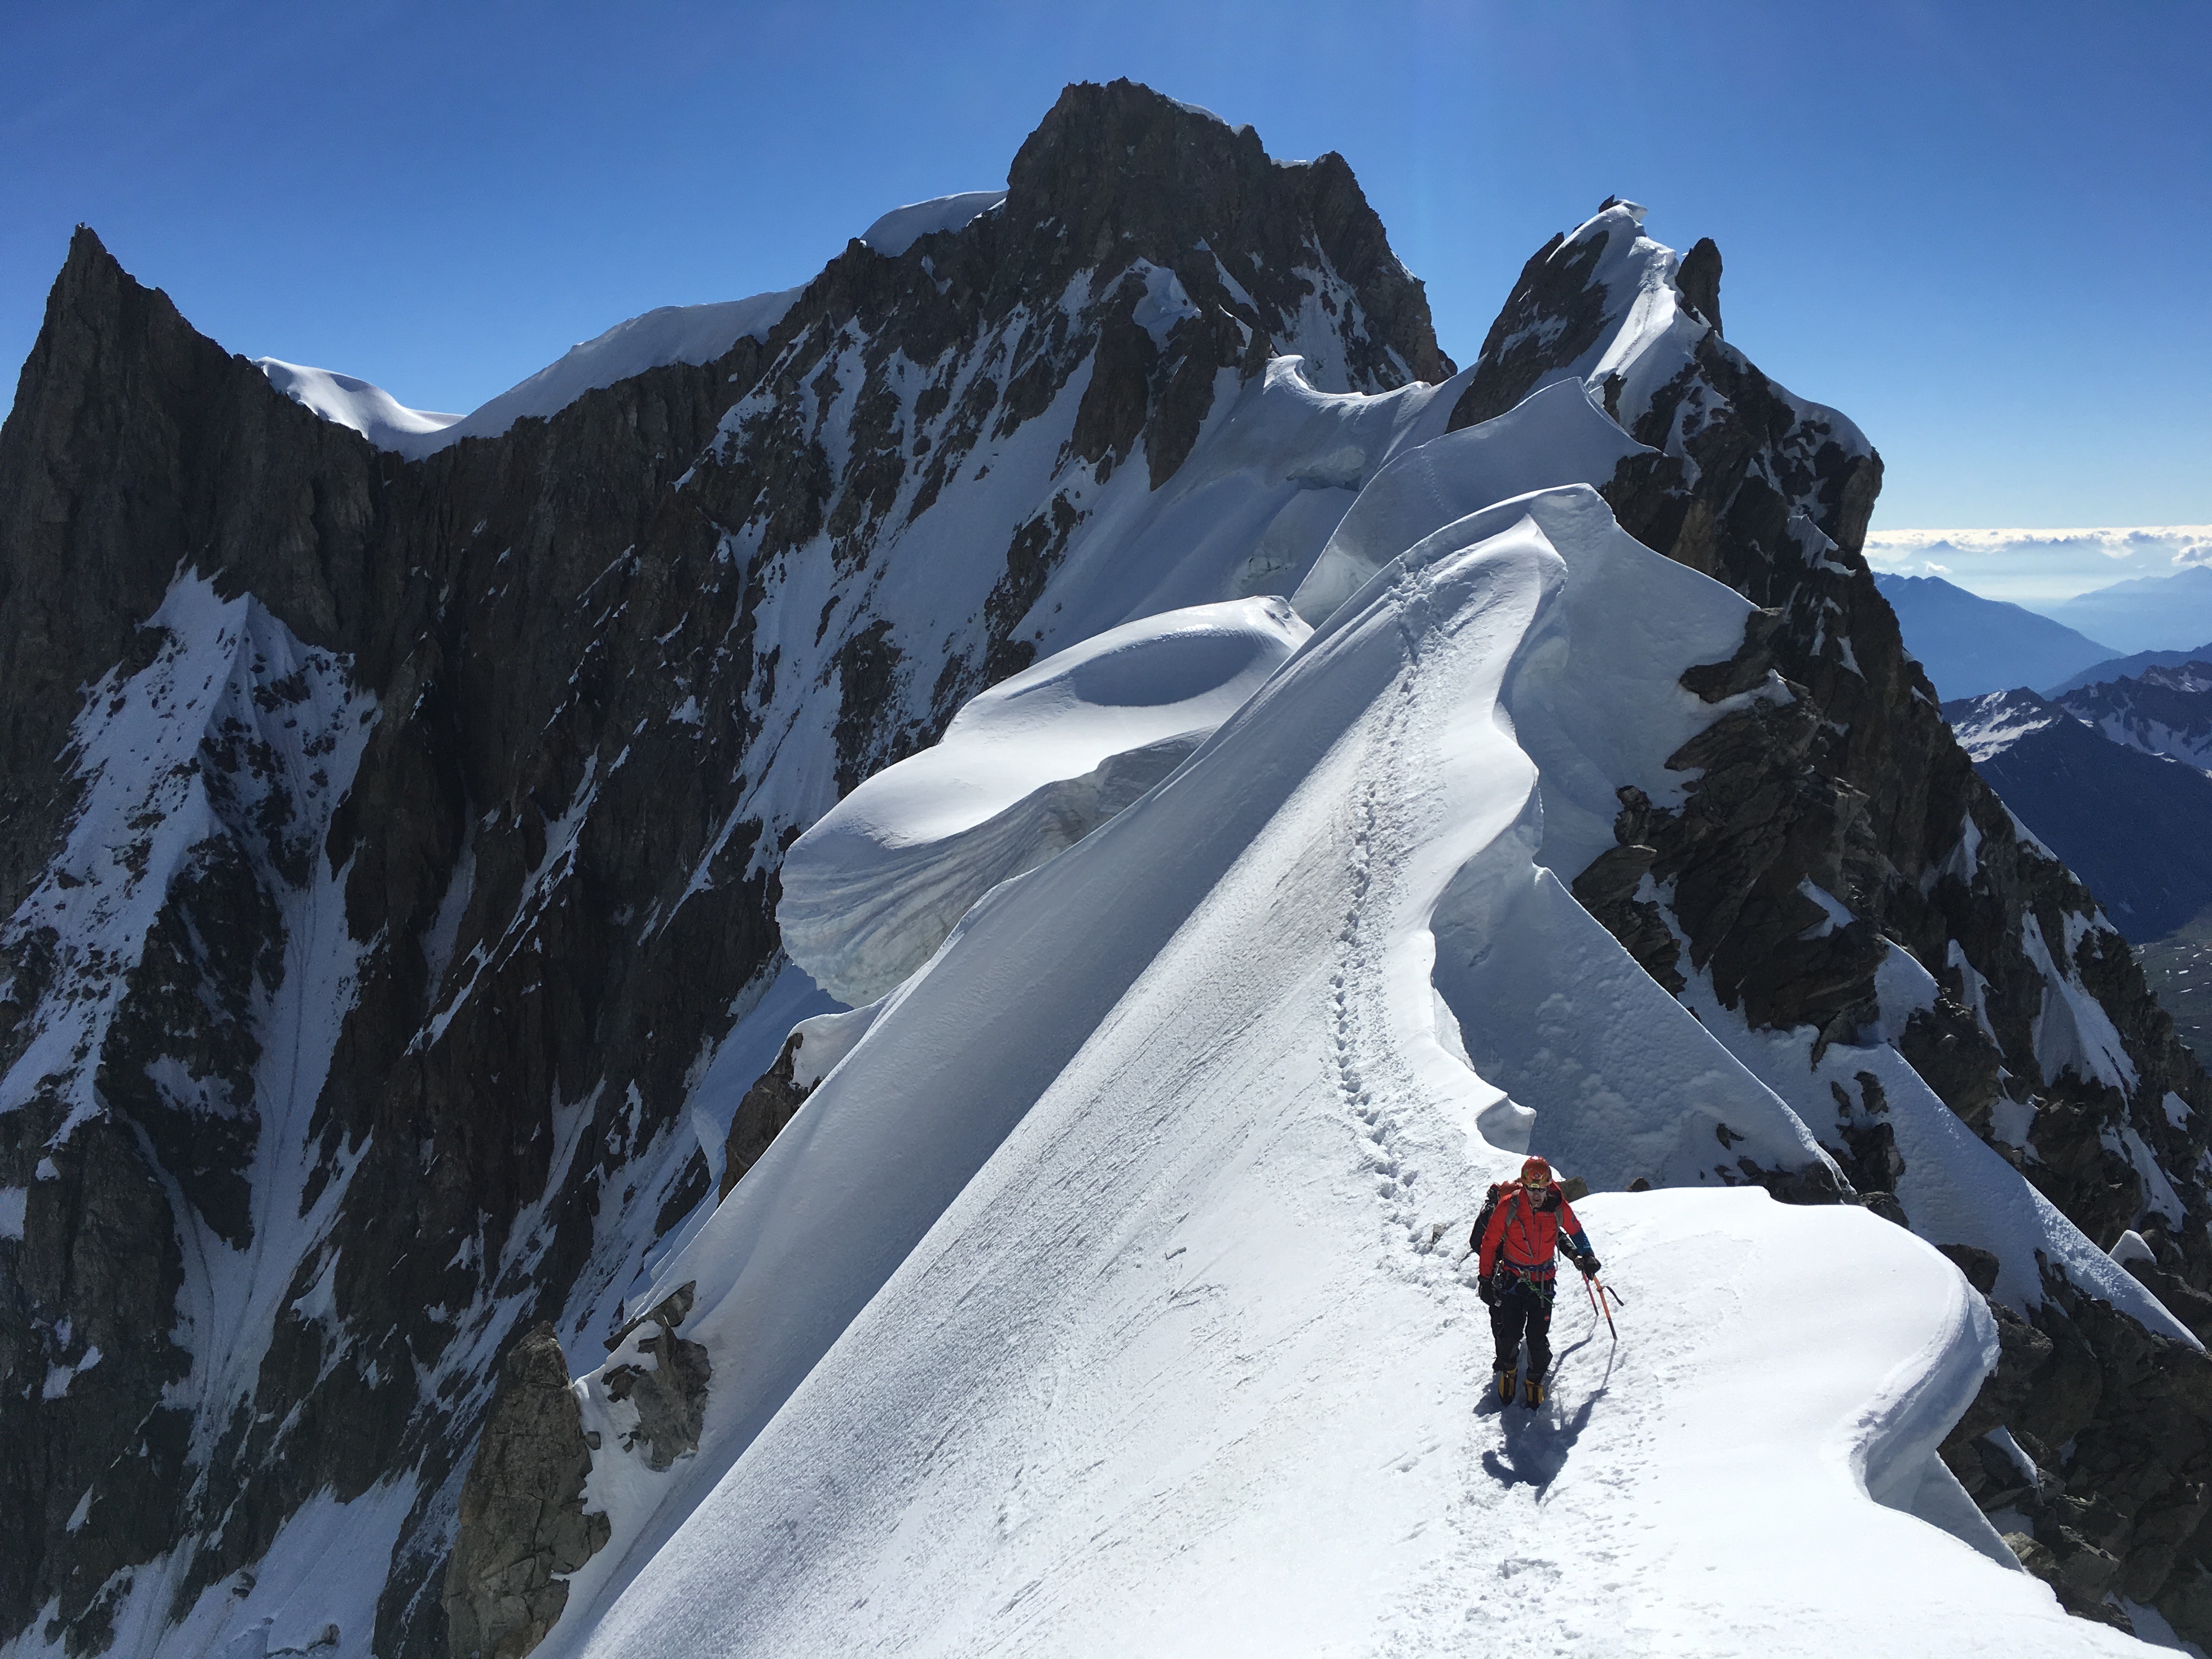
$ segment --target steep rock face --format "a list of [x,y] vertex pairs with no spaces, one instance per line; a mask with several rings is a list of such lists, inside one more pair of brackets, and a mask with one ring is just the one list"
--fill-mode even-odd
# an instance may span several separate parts
[[[328,1592],[348,1651],[441,1652],[447,1562],[501,1354],[542,1320],[563,1340],[617,1326],[641,1267],[714,1190],[727,1127],[686,1109],[726,1031],[776,977],[774,878],[779,850],[856,780],[935,735],[972,690],[1143,605],[1146,589],[1102,550],[1172,503],[1179,468],[1279,354],[1299,354],[1308,386],[1372,394],[1446,373],[1421,298],[1340,160],[1276,165],[1251,135],[1124,83],[1071,88],[1017,159],[1003,208],[888,258],[854,244],[769,332],[706,367],[672,365],[410,465],[289,402],[78,234],[0,444],[0,891],[8,900],[0,1187],[24,1193],[22,1237],[0,1237],[0,1352],[37,1386],[0,1401],[0,1639],[145,1653],[256,1609],[255,1567],[326,1501],[373,1513]],[[650,1462],[679,1457],[702,1389],[672,1331],[646,1387]],[[1306,479],[1256,481],[1255,527],[1357,477],[1358,454]],[[136,710],[168,745],[152,770]]]
[[[1674,255],[1640,237],[1641,209],[1614,203],[1532,260],[1470,374],[1452,422],[1480,421],[1553,380],[1577,377],[1650,453],[1626,459],[1605,492],[1624,526],[1655,549],[1729,584],[1763,608],[1735,660],[1695,672],[1686,684],[1716,700],[1778,672],[1796,701],[1723,716],[1674,760],[1698,773],[1678,814],[1625,798],[1613,850],[1580,875],[1576,892],[1656,977],[1680,993],[1695,981],[1753,1031],[1800,1031],[1813,1065],[1885,1030],[1924,1082],[2092,1237],[2109,1246],[2128,1227],[2142,1231],[2163,1265],[2199,1291],[2212,1282],[2208,1197],[2200,1182],[2212,1091],[2089,891],[2017,826],[1953,738],[1860,554],[1881,463],[1848,420],[1783,391],[1718,335],[1717,258],[1684,292]],[[2211,1539],[2175,1516],[2137,1526],[2123,1504],[2099,1538],[2140,1599],[2187,1603]],[[2136,1391],[2096,1394],[2081,1421],[2112,1449],[2103,1462],[2056,1471],[2089,1494],[2151,1480],[2163,1433]],[[1894,1150],[1873,1144],[1884,1108],[1869,1077],[1861,1091],[1837,1083],[1838,1163],[1894,1182]],[[2081,1327],[2098,1364],[2159,1340],[2107,1309],[2101,1321],[2066,1307],[2062,1280],[2045,1305]],[[1933,993],[1914,998],[1882,984],[1899,948],[1934,979]],[[2184,1389],[2172,1405],[2203,1434],[2212,1403]],[[2077,1550],[2054,1520],[2044,1541],[2061,1572]]]
[[461,1492],[459,1528],[443,1595],[455,1659],[520,1659],[556,1623],[568,1600],[565,1576],[577,1571],[607,1540],[607,1518],[584,1511],[583,1497],[590,1453],[560,1344],[550,1323],[540,1322],[508,1350],[478,1451]]

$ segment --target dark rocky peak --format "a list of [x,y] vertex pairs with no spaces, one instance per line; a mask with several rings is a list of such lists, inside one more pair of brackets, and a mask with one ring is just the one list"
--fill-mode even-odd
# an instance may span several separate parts
[[[1257,136],[1129,82],[1071,86],[1014,158],[1006,203],[957,229],[921,234],[894,258],[855,240],[805,293],[769,339],[766,360],[803,380],[823,343],[842,337],[934,364],[951,348],[988,347],[988,333],[1034,318],[1037,327],[1006,340],[1012,374],[1032,374],[1017,407],[1035,413],[1091,348],[1109,316],[1144,333],[1152,358],[1200,357],[1207,368],[1243,363],[1250,374],[1272,354],[1306,356],[1310,378],[1326,390],[1381,391],[1455,372],[1437,345],[1424,288],[1395,258],[1382,226],[1340,156],[1289,165],[1268,159]],[[1115,354],[1119,380],[1128,382],[1144,350],[1124,340]]]
[[1571,232],[1556,234],[1528,261],[1511,294],[1489,331],[1450,421],[1455,429],[1504,414],[1542,383],[1562,376],[1572,364],[1585,357],[1626,309],[1628,294],[1616,297],[1601,267],[1610,267],[1614,275],[1641,234],[1646,209],[1609,197],[1596,215]]
[[1127,80],[1071,85],[1015,156],[1002,221],[1015,235],[1032,228],[1059,240],[1066,260],[1097,271],[1102,289],[1139,258],[1174,271],[1192,297],[1275,336],[1292,331],[1303,304],[1316,300],[1332,312],[1340,296],[1328,295],[1316,279],[1332,274],[1346,284],[1369,322],[1364,341],[1347,340],[1352,368],[1381,390],[1412,379],[1443,380],[1455,370],[1437,343],[1424,289],[1392,254],[1384,230],[1342,157],[1332,152],[1310,162],[1278,163],[1267,155],[1257,134]]
[[322,420],[277,394],[257,369],[194,331],[164,293],[132,280],[88,227],[79,226],[48,299],[45,319],[0,435],[0,608],[37,624],[0,629],[0,683],[10,691],[0,719],[0,915],[12,910],[37,878],[73,798],[63,753],[80,687],[144,650],[139,624],[156,611],[180,565],[198,566],[236,592],[248,585],[303,638],[330,649],[357,649],[360,619],[373,608],[362,551],[385,506],[375,483],[389,467],[356,433]]

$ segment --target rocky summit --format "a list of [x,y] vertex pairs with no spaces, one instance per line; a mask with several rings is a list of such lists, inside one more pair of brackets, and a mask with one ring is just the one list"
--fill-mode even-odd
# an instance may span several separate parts
[[[727,337],[520,416],[379,445],[203,336],[79,228],[0,441],[0,1654],[478,1654],[846,1650],[927,1630],[942,1646],[1069,1652],[1104,1613],[1057,1589],[1120,1516],[1185,1541],[1231,1536],[1204,1504],[1078,1491],[1139,1425],[1082,1456],[1081,1388],[1182,1374],[1099,1286],[1142,1254],[1159,1303],[1203,1320],[1261,1396],[1392,1337],[1291,1352],[1231,1325],[1267,1298],[1143,1219],[1197,1170],[1302,1168],[1237,1090],[1254,1080],[1358,1172],[1355,1256],[1447,1325],[1474,1301],[1453,1261],[1481,1190],[1532,1147],[1585,1179],[1602,1230],[1690,1265],[1638,1313],[1723,1282],[1693,1241],[1820,1265],[1802,1295],[1887,1355],[1837,1419],[1871,1425],[1850,1502],[1955,1551],[1968,1613],[2063,1644],[2148,1615],[2212,1645],[2211,1089],[2092,892],[2002,807],[1952,735],[1860,553],[1882,465],[1850,420],[1777,386],[1722,335],[1718,249],[1668,250],[1618,200],[1536,252],[1464,371],[1342,158],[1275,161],[1252,130],[1120,82],[1068,88],[990,191],[906,210],[775,304],[728,307]],[[1246,1514],[1277,1489],[1376,1540],[1407,1528],[1295,1480],[1320,1461],[1283,1419],[1231,1436]],[[994,1499],[915,1497],[911,1537],[853,1496],[987,1462],[961,1434],[1021,1431]],[[1344,1641],[1466,1628],[1474,1564],[1423,1589]],[[1569,1449],[1468,1455],[1473,1492],[1573,1490]],[[964,1312],[1097,1248],[1097,1273],[967,1338]],[[1021,1369],[896,1466],[872,1462],[961,1388]],[[1133,1577],[1133,1628],[1201,1600],[1165,1565]],[[1310,1018],[1233,1009],[1208,999],[1311,983]],[[969,1571],[1007,1595],[973,1608],[939,1583]],[[1054,1261],[968,1256],[1051,1237]]]

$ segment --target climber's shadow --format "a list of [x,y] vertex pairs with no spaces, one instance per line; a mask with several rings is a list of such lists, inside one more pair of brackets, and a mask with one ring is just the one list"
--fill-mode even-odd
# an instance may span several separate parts
[[[1492,1398],[1488,1409],[1499,1414],[1502,1444],[1482,1454],[1485,1471],[1503,1486],[1530,1486],[1540,1500],[1562,1469],[1596,1406],[1608,1390],[1613,1356],[1608,1352],[1604,1374],[1571,1410],[1563,1411],[1556,1397],[1534,1411],[1517,1407],[1502,1410]],[[1589,1346],[1593,1337],[1586,1334],[1581,1340],[1556,1354],[1552,1375],[1559,1376],[1566,1361]]]

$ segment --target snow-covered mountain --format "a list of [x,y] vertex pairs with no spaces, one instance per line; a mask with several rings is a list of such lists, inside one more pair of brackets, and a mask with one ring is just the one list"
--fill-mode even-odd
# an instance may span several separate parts
[[2172,757],[2201,771],[2212,772],[2212,660],[2195,659],[2179,665],[2147,666],[2139,675],[2100,682],[2066,692],[2058,701],[2076,715],[2095,726],[2115,743],[2153,755]]
[[2077,689],[2101,684],[2106,681],[2141,677],[2146,670],[2154,667],[2178,667],[2195,660],[2212,660],[2212,642],[2190,650],[2142,652],[2096,664],[2045,689],[2046,696],[2058,697]]
[[2046,688],[2118,655],[2112,649],[2021,606],[1981,598],[1938,577],[1880,574],[1875,584],[1895,611],[1907,648],[1947,701],[2020,687]]
[[2075,705],[2080,692],[2055,702],[2021,690],[1945,703],[1943,712],[1979,771],[2028,830],[2092,887],[2117,927],[2138,945],[2166,938],[2212,906],[2212,780],[2197,769],[2152,750],[2115,739]]
[[[465,1653],[1258,1650],[2123,1652],[2118,1626],[2212,1638],[2209,1089],[2092,896],[2007,813],[1950,736],[1859,554],[1881,463],[1848,419],[1778,387],[1720,335],[1718,251],[1663,247],[1619,201],[1539,251],[1463,372],[1340,157],[1278,164],[1252,131],[1121,82],[1069,88],[1013,161],[1006,190],[898,210],[713,355],[547,380],[528,415],[410,460],[286,397],[78,234],[0,442],[0,1652]],[[1531,1146],[1593,1185],[1584,1215],[1628,1301],[1619,1352],[1567,1307],[1555,1406],[1541,1417],[1475,1409],[1489,1346],[1459,1258],[1481,1187]]]

